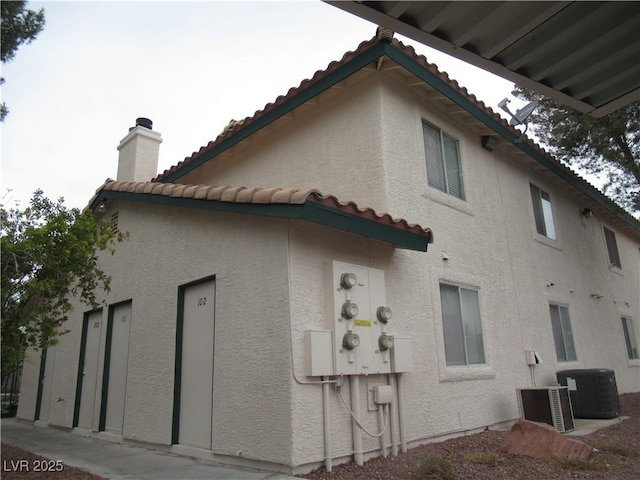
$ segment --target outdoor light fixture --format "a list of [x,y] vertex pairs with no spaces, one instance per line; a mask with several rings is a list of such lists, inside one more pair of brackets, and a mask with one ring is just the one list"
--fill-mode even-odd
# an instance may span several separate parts
[[379,342],[378,342],[380,350],[382,351],[386,351],[392,348],[394,343],[393,338],[394,337],[384,334],[379,337]]
[[593,212],[592,210],[588,208],[584,208],[581,213],[584,218],[589,218],[593,217]]
[[343,347],[347,349],[348,350],[352,350],[360,345],[360,339],[358,334],[352,332],[348,332],[344,335],[343,340]]
[[359,309],[357,304],[349,302],[347,302],[343,304],[342,309],[342,316],[347,319],[352,319],[356,317],[358,315]]
[[107,207],[106,204],[106,200],[101,200],[96,209],[96,212],[101,214],[106,212]]
[[348,290],[355,286],[357,283],[357,276],[353,273],[343,273],[340,278],[340,284],[344,289]]
[[376,312],[378,318],[381,323],[386,324],[392,317],[392,311],[389,307],[385,306],[379,306]]
[[497,145],[497,138],[493,136],[482,136],[481,140],[481,144],[483,148],[491,152],[493,152],[495,149]]

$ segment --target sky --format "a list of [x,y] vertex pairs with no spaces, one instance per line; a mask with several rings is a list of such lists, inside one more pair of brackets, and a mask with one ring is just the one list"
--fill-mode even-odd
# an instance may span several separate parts
[[[106,179],[117,176],[118,144],[139,117],[151,118],[154,129],[162,134],[159,162],[159,174],[216,138],[230,119],[242,119],[253,114],[288,91],[375,35],[376,25],[320,1],[302,0],[298,1],[198,1],[128,1],[27,2],[28,9],[45,9],[46,25],[34,42],[20,47],[14,60],[2,66],[2,98],[11,112],[1,125],[1,204],[25,206],[36,188],[52,199],[64,197],[66,206],[83,208]],[[511,94],[512,83],[397,34],[396,38],[413,47],[499,114],[498,102]]]

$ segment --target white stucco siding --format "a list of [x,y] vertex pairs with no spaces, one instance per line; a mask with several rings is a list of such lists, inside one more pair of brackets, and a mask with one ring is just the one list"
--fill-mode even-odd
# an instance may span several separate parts
[[[289,464],[291,440],[289,393],[291,379],[289,350],[288,293],[286,251],[286,226],[283,220],[135,204],[120,203],[119,228],[130,232],[130,239],[117,247],[115,256],[102,256],[100,265],[113,277],[111,293],[106,298],[107,305],[132,300],[132,313],[123,438],[165,445],[171,444],[178,286],[215,275],[216,282],[213,420],[213,452],[284,464]],[[68,324],[73,330],[61,339],[57,355],[55,399],[60,394],[66,401],[52,404],[52,423],[71,428],[83,309],[77,306]],[[94,414],[94,431],[98,427],[107,312],[105,307],[101,344],[97,399]],[[35,391],[24,394],[35,396]]]
[[324,193],[335,195],[342,200],[356,200],[362,205],[386,213],[388,209],[380,146],[380,86],[374,77],[368,77],[347,88],[335,88],[328,94],[321,95],[309,106],[294,111],[285,118],[268,127],[233,149],[231,154],[222,154],[218,159],[179,179],[183,183],[204,183],[226,185],[317,188]]
[[[304,330],[329,329],[325,308],[325,296],[333,293],[325,291],[325,265],[334,260],[380,269],[387,271],[394,250],[388,245],[321,227],[290,221],[290,257],[289,264],[291,292],[291,312],[293,351],[296,376],[300,381],[316,381],[320,378],[305,376]],[[296,466],[322,461],[324,457],[323,410],[322,388],[319,384],[305,385],[294,383],[292,398],[292,428],[293,440],[292,465]],[[332,456],[346,458],[353,453],[351,430],[351,418],[331,386],[329,408],[331,420]],[[370,432],[379,432],[376,413],[367,411],[366,382],[386,383],[386,377],[379,375],[361,376],[360,387],[362,421]],[[379,440],[362,435],[365,453],[379,449]],[[345,400],[350,403],[349,379],[341,390]],[[387,277],[386,285],[391,281]]]

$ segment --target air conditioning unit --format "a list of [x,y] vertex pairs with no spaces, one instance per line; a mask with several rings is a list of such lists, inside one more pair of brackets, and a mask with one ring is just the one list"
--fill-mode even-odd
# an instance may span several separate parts
[[559,384],[568,388],[575,418],[614,418],[620,416],[621,411],[614,370],[603,369],[586,369],[564,370],[557,373],[557,379]]
[[573,414],[569,394],[567,387],[538,387],[517,389],[517,395],[520,414],[521,417],[531,421],[549,424],[555,427],[559,432],[566,432],[574,430]]

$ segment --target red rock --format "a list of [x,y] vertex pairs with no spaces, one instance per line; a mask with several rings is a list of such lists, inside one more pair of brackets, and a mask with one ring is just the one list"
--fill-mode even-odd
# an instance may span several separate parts
[[505,437],[502,448],[505,453],[530,456],[535,458],[548,459],[562,457],[570,459],[576,459],[587,460],[592,453],[593,449],[582,441],[566,438],[553,427],[547,424],[534,422],[523,419],[519,419],[513,426],[511,430]]

